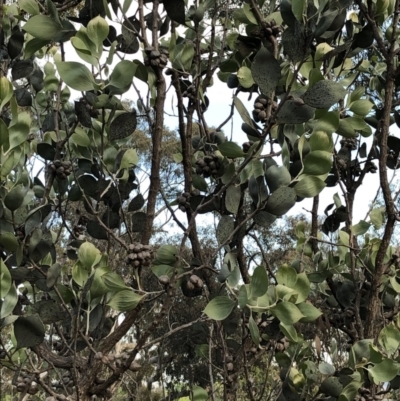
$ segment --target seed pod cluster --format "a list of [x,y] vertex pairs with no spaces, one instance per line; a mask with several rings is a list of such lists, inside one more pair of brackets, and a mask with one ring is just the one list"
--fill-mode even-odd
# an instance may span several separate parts
[[357,177],[361,175],[362,170],[360,165],[357,160],[352,160],[351,163],[351,174],[355,177]]
[[178,200],[179,208],[182,212],[187,212],[185,211],[190,210],[190,202],[189,204],[190,198],[190,193],[188,192],[184,192],[179,196],[177,200]]
[[251,147],[254,143],[253,141],[249,141],[242,144],[242,146],[243,152],[247,153],[250,149]]
[[164,69],[166,66],[168,62],[169,53],[166,49],[160,48],[159,50],[155,50],[154,47],[150,46],[150,47],[145,48],[145,52],[144,63],[147,66],[152,66],[152,67]]
[[251,35],[254,36],[258,37],[261,39],[267,39],[273,37],[278,37],[283,31],[283,27],[279,25],[278,26],[276,22],[273,18],[271,21],[265,21],[263,27],[258,27],[251,31]]
[[341,146],[347,148],[351,150],[356,150],[358,146],[357,139],[355,138],[343,138],[340,142]]
[[135,267],[135,268],[144,267],[150,266],[153,256],[153,251],[149,245],[145,245],[138,243],[133,244],[129,245],[129,252],[127,259],[127,263]]
[[25,372],[23,372],[17,377],[16,384],[16,388],[18,392],[26,392],[31,395],[35,395],[39,390],[38,383],[32,379],[34,378]]
[[69,387],[73,387],[74,385],[74,381],[71,376],[71,372],[70,371],[66,371],[62,377],[61,380],[63,385]]
[[280,340],[278,340],[275,344],[275,351],[278,352],[283,352],[288,348],[290,344],[287,338],[285,337]]
[[[260,95],[255,99],[253,112],[252,112],[254,120],[257,122],[260,122],[265,123],[268,117],[267,114],[267,108],[269,104],[270,100],[265,96],[264,95]],[[271,111],[273,113],[277,110],[277,104],[274,100]]]
[[377,171],[377,166],[371,161],[367,161],[366,164],[366,170],[367,172],[375,174]]
[[196,97],[196,88],[194,84],[192,84],[188,86],[185,91],[182,92],[182,96],[184,97],[188,97],[189,99],[194,100]]
[[188,297],[195,297],[201,295],[203,290],[203,280],[199,277],[196,275],[191,275],[189,279],[187,281],[183,281],[181,285],[181,288],[184,295]]
[[56,175],[57,180],[61,181],[62,180],[66,179],[72,172],[72,163],[69,161],[54,160],[48,167],[50,171]]
[[196,162],[196,174],[201,175],[206,178],[207,178],[211,176],[216,177],[218,173],[219,167],[220,169],[220,164],[218,156],[216,155],[211,154],[198,159]]

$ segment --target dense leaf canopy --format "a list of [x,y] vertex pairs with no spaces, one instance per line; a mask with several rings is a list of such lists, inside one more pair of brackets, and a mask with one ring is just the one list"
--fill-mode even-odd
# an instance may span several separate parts
[[[398,313],[400,286],[400,250],[396,246],[395,226],[399,220],[397,188],[389,181],[400,165],[400,0],[136,0],[86,1],[12,0],[0,3],[0,394],[4,400],[153,400],[232,401],[295,400],[364,401],[400,399],[400,317]],[[355,196],[369,187],[373,174],[378,172],[379,193],[366,200]],[[227,95],[225,109],[209,94],[216,87]],[[287,217],[308,199],[307,216]],[[330,187],[337,192],[324,211],[318,202],[331,196]],[[360,207],[365,209],[365,219],[354,219]]]

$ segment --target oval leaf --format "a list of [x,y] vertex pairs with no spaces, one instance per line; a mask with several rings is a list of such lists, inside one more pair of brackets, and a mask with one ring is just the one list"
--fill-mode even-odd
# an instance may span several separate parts
[[236,304],[237,303],[226,296],[217,296],[210,301],[206,307],[203,312],[210,318],[218,321],[226,319],[231,313]]
[[269,98],[274,91],[278,83],[281,76],[281,70],[279,62],[275,58],[271,52],[264,47],[262,47],[258,52],[254,58],[251,67],[251,71],[254,80],[260,88],[261,92]]
[[123,312],[132,310],[136,307],[143,297],[130,290],[123,290],[114,295],[111,300],[106,304],[115,310]]
[[287,325],[292,325],[298,322],[304,316],[298,308],[293,303],[287,302],[281,302],[276,305],[270,309],[271,313],[279,319],[283,323]]

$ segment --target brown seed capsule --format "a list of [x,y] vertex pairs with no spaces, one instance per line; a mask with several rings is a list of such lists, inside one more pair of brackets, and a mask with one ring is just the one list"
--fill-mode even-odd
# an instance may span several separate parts
[[157,58],[159,58],[161,55],[162,54],[158,51],[156,50],[154,50],[150,52],[150,57],[154,59]]
[[170,279],[167,275],[163,275],[158,278],[158,279],[160,283],[160,284],[165,286],[169,285],[170,281]]
[[265,34],[266,36],[270,36],[274,33],[273,32],[271,28],[266,28],[265,30]]
[[259,111],[258,117],[261,121],[265,120],[267,117],[267,115],[265,111],[261,111],[260,113]]

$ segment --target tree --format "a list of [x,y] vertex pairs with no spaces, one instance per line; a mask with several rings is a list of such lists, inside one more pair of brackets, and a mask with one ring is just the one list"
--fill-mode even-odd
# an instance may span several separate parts
[[[189,396],[191,400],[377,400],[398,398],[400,327],[398,315],[399,276],[399,250],[393,246],[397,219],[397,190],[391,190],[387,171],[399,168],[400,140],[391,128],[400,127],[399,0],[255,1],[204,0],[187,4],[183,0],[62,2],[23,0],[0,3],[0,180],[0,363],[9,399],[85,400],[98,399],[177,399]],[[384,205],[370,209],[366,220],[355,221],[356,195],[377,171]],[[216,83],[226,90],[230,111],[214,129],[206,122],[214,101],[206,93]],[[241,145],[227,138],[222,130],[237,112],[248,140]],[[281,220],[303,198],[314,199],[309,218],[298,216]],[[318,203],[328,186],[339,188],[323,218]],[[177,122],[174,131],[165,127],[170,95]]]

